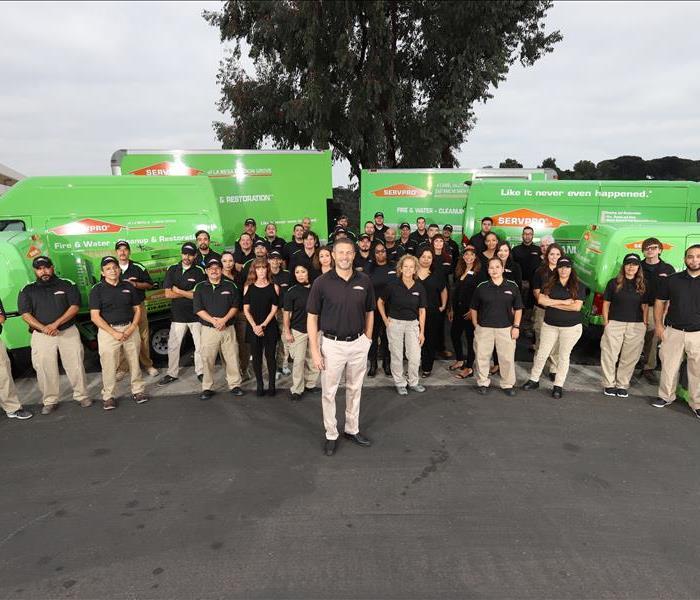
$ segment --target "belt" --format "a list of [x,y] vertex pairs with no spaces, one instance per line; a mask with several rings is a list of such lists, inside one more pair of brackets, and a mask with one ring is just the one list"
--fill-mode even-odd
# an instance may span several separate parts
[[324,332],[323,335],[324,337],[335,341],[350,342],[355,340],[359,338],[363,333],[363,332],[355,334],[348,336],[342,337],[327,333]]
[[686,327],[678,327],[674,325],[669,325],[671,328],[688,333],[696,332],[700,331],[700,326]]
[[127,326],[131,324],[131,322],[125,322],[123,323],[109,323],[110,327],[114,327]]

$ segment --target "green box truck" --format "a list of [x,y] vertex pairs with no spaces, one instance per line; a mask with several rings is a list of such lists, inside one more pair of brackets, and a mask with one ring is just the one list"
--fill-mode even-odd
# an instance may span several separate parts
[[263,227],[268,222],[276,223],[279,237],[291,239],[294,224],[306,217],[311,218],[314,231],[324,240],[328,237],[328,211],[332,196],[331,151],[253,150],[122,150],[113,153],[111,163],[112,175],[159,176],[204,176],[209,178],[220,207],[221,218],[224,224],[224,243],[227,248],[233,247],[244,227],[245,218],[254,217],[258,224],[258,235],[264,236]]
[[169,322],[169,303],[161,287],[167,267],[179,261],[181,243],[192,240],[198,228],[210,231],[213,249],[223,249],[223,234],[218,203],[208,179],[191,177],[149,178],[103,176],[99,177],[36,177],[22,180],[0,197],[0,259],[4,265],[0,272],[0,294],[8,317],[1,336],[10,351],[28,348],[30,339],[28,328],[17,312],[17,296],[22,287],[35,279],[30,261],[42,254],[52,257],[58,275],[73,281],[79,286],[82,303],[78,326],[86,341],[94,340],[95,332],[89,319],[87,305],[89,290],[100,278],[100,258],[113,253],[115,242],[122,238],[130,242],[133,260],[142,263],[149,271],[157,287],[146,293],[146,305],[151,322],[152,350],[161,355],[166,353]]

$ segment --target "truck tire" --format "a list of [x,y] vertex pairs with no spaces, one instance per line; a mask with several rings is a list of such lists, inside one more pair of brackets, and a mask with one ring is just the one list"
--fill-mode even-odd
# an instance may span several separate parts
[[154,322],[149,325],[150,331],[150,349],[151,357],[154,363],[163,364],[167,362],[168,342],[170,326],[170,322],[166,320],[163,320]]

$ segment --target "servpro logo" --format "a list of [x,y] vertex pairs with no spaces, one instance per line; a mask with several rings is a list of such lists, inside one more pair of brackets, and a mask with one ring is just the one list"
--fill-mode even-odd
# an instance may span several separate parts
[[530,226],[537,229],[554,229],[562,225],[568,224],[568,221],[564,220],[545,214],[533,211],[529,209],[521,208],[492,216],[494,226],[515,227],[519,227]]
[[420,188],[406,184],[397,184],[390,186],[370,192],[377,197],[407,197],[424,198],[430,195],[430,192]]
[[94,234],[113,233],[120,232],[124,226],[103,221],[87,218],[56,227],[49,230],[49,232],[60,236]]
[[[632,242],[625,245],[626,248],[633,250],[641,250],[642,246],[643,240]],[[671,250],[674,246],[666,243],[662,243],[662,250]]]
[[202,171],[185,165],[181,163],[163,161],[155,164],[132,171],[129,174],[140,176],[171,176],[175,175],[180,176],[195,176],[204,172]]

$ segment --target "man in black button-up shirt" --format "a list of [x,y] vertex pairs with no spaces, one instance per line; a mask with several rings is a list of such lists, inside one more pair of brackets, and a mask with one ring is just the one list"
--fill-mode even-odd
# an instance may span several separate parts
[[[362,384],[367,368],[367,356],[370,345],[374,319],[375,299],[372,284],[368,275],[352,270],[356,247],[349,239],[336,240],[332,252],[336,267],[314,281],[307,303],[308,320],[307,327],[315,366],[321,371],[322,404],[326,434],[325,455],[334,455],[338,436],[335,397],[343,372],[346,377],[346,409],[345,436],[359,445],[368,446],[372,443],[359,433],[359,416]],[[319,348],[319,331],[324,332]]]
[[[676,398],[676,389],[683,357],[687,357],[688,391],[688,401],[696,417],[700,418],[700,244],[689,247],[685,253],[686,270],[666,277],[661,281],[657,290],[654,311],[656,334],[661,341],[660,354],[662,369],[659,383],[658,398],[651,405],[661,408],[671,404]],[[665,328],[663,322],[663,317],[667,308]]]
[[74,322],[80,307],[80,294],[76,285],[71,281],[57,277],[51,260],[46,255],[34,258],[32,265],[37,279],[22,289],[18,298],[18,311],[29,326],[31,333],[32,362],[37,375],[38,386],[42,393],[43,406],[42,415],[50,414],[58,407],[60,382],[58,360],[59,355],[73,390],[73,397],[84,407],[89,407],[92,403],[88,396],[84,366],[84,352],[79,332]]

